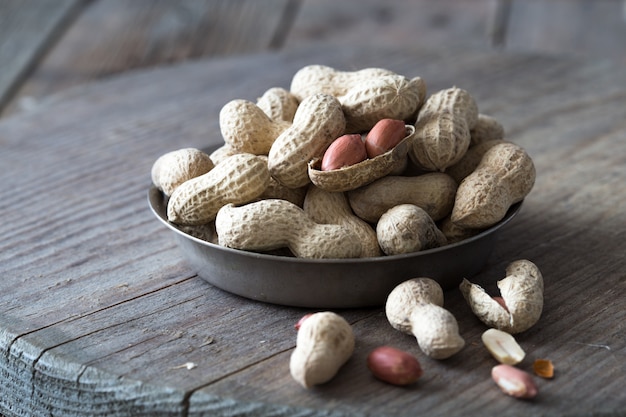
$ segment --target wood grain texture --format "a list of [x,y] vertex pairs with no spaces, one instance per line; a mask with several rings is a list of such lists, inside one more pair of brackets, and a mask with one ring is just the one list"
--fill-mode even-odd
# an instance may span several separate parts
[[46,52],[63,32],[67,24],[80,9],[85,1],[77,0],[63,0],[59,1],[51,0],[36,1],[26,0],[5,0],[0,3],[0,110],[9,101],[15,91]]
[[491,0],[481,0],[462,1],[454,0],[435,1],[423,0],[395,0],[382,2],[373,0],[346,1],[318,0],[304,0],[285,45],[291,47],[313,42],[329,42],[347,45],[357,44],[366,40],[369,44],[391,46],[407,45],[412,46],[437,45],[458,46],[463,45],[478,48],[488,48],[492,45],[488,29],[494,17],[494,9]]
[[578,0],[559,0],[537,1],[510,0],[509,21],[506,33],[506,48],[515,51],[531,51],[556,54],[565,54],[594,59],[607,59],[622,65],[626,64],[626,3],[622,0],[602,0],[598,1]]
[[270,0],[262,2],[245,0],[187,0],[174,2],[163,0],[139,0],[130,2],[121,0],[92,1],[69,28],[59,43],[43,61],[17,94],[19,98],[5,113],[11,114],[20,109],[32,107],[42,97],[72,86],[104,78],[129,70],[169,64],[202,57],[231,55],[263,51],[281,46],[297,10],[298,0]]
[[[626,258],[619,248],[624,238],[624,206],[626,105],[626,75],[603,63],[588,63],[574,59],[456,50],[409,48],[331,48],[318,45],[275,53],[181,64],[132,74],[73,89],[46,100],[30,112],[7,118],[0,123],[0,210],[4,220],[0,233],[0,351],[0,412],[9,416],[44,415],[93,416],[162,415],[386,416],[585,415],[618,415],[626,412],[623,390],[626,367],[626,340],[621,322],[626,318]],[[557,368],[555,380],[537,380],[541,395],[533,402],[515,401],[501,394],[488,376],[494,361],[479,342],[484,326],[474,318],[457,290],[446,292],[446,306],[456,315],[467,346],[461,353],[445,361],[433,361],[419,352],[414,339],[388,327],[382,309],[340,311],[353,324],[358,341],[355,354],[335,380],[310,392],[302,389],[288,375],[288,358],[295,344],[294,324],[307,310],[256,303],[222,292],[199,279],[184,261],[171,236],[150,214],[146,199],[151,165],[162,153],[182,147],[201,147],[221,142],[217,122],[220,107],[233,98],[255,99],[271,86],[287,87],[296,69],[313,62],[343,68],[381,66],[426,80],[430,92],[456,85],[473,93],[481,110],[503,122],[509,138],[526,148],[535,160],[539,179],[517,218],[502,231],[498,245],[485,268],[474,280],[493,292],[509,261],[526,257],[540,266],[546,281],[546,306],[539,324],[517,337],[529,356],[521,366],[528,370],[534,358],[550,358]],[[384,343],[412,351],[421,360],[426,374],[416,385],[403,390],[375,380],[363,364],[368,351]]]

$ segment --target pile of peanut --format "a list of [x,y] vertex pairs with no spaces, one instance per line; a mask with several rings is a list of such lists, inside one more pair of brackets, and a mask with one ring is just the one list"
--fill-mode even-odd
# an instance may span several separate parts
[[[530,329],[539,320],[543,305],[543,277],[536,265],[523,259],[512,262],[506,269],[506,277],[497,282],[502,296],[491,297],[481,288],[465,280],[460,288],[474,313],[489,328],[480,335],[483,345],[497,362],[491,369],[491,378],[504,393],[515,398],[530,399],[538,395],[538,388],[534,378],[529,371],[524,370],[526,353],[512,335]],[[442,287],[434,280],[424,276],[403,281],[389,293],[385,305],[385,315],[390,325],[398,331],[414,336],[421,352],[430,358],[440,360],[449,358],[462,350],[466,344],[454,315],[444,308],[444,295]],[[298,331],[296,347],[290,358],[289,367],[293,379],[306,389],[327,382],[334,378],[353,355],[357,339],[350,325],[342,316],[330,311],[306,314],[296,325]],[[389,345],[375,347],[368,353],[366,365],[374,377],[389,384],[401,386],[415,383],[424,373],[421,363],[412,352],[401,350]],[[542,378],[553,378],[553,368],[551,361],[536,358],[532,365],[534,374]]]
[[[289,255],[307,258],[356,258],[411,253],[462,241],[500,222],[512,205],[525,199],[535,183],[535,166],[524,148],[504,139],[504,127],[491,116],[479,113],[476,101],[465,89],[453,87],[429,94],[421,77],[409,78],[382,68],[368,68],[356,71],[339,71],[326,66],[312,65],[300,69],[292,78],[290,89],[270,88],[255,102],[237,98],[224,105],[218,117],[224,145],[210,154],[194,148],[179,149],[159,157],[152,167],[152,181],[167,199],[167,219],[189,234],[220,245],[241,250],[267,252],[287,249]],[[506,278],[498,282],[502,296],[491,297],[480,287],[464,279],[459,288],[475,315],[491,329],[482,334],[484,344],[501,364],[493,368],[492,378],[508,395],[531,399],[537,391],[529,375],[515,366],[526,356],[510,334],[525,331],[538,321],[543,308],[543,279],[537,267],[529,261],[521,260],[510,264]],[[433,359],[446,359],[465,347],[455,317],[443,307],[443,291],[436,281],[421,276],[402,283],[390,293],[384,310],[392,327],[415,337],[421,351]],[[306,388],[331,380],[354,352],[355,340],[349,323],[333,312],[320,312],[299,323],[297,346],[289,362],[293,378]],[[370,354],[367,365],[377,378],[396,385],[413,384],[422,374],[422,367],[412,355],[384,345]]]
[[311,258],[347,258],[392,255],[419,251],[463,240],[499,222],[513,203],[521,201],[530,191],[535,182],[535,168],[527,152],[519,146],[504,139],[504,128],[492,117],[479,113],[477,103],[467,91],[454,87],[427,95],[425,82],[419,77],[409,78],[385,69],[369,68],[356,71],[339,71],[326,66],[310,65],[294,73],[289,90],[276,87],[268,89],[255,103],[244,99],[235,99],[225,104],[218,115],[224,145],[209,155],[195,148],[178,149],[161,156],[152,167],[152,182],[166,195],[168,220],[190,234],[235,249],[266,252],[285,247],[293,256]]

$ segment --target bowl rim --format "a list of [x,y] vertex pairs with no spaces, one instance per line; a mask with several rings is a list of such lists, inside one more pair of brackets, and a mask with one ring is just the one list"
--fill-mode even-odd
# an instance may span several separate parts
[[449,250],[467,245],[497,231],[511,221],[520,212],[524,199],[511,205],[502,219],[493,225],[475,235],[457,242],[434,248],[415,252],[393,255],[384,255],[372,257],[358,258],[302,258],[268,254],[226,247],[195,237],[181,230],[174,224],[168,221],[165,213],[156,206],[162,206],[165,199],[162,191],[152,184],[149,188],[147,197],[149,207],[156,218],[168,228],[181,236],[198,244],[214,250],[218,250],[240,255],[240,256],[279,262],[323,264],[360,264],[368,262],[382,263],[411,258],[424,257],[432,254]]

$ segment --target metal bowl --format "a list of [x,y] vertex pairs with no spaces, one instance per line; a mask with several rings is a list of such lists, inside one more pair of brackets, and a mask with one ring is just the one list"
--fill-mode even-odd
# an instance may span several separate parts
[[510,221],[520,209],[521,203],[514,204],[500,222],[479,234],[457,243],[409,254],[353,259],[306,259],[250,252],[223,247],[194,237],[180,230],[167,220],[165,200],[163,194],[153,185],[148,192],[149,205],[157,218],[172,231],[184,256],[201,278],[221,289],[254,300],[283,305],[313,308],[348,308],[382,306],[393,287],[408,279],[423,276],[435,279],[444,290],[458,286],[464,277],[468,278],[479,272],[485,265],[494,247],[498,230]]

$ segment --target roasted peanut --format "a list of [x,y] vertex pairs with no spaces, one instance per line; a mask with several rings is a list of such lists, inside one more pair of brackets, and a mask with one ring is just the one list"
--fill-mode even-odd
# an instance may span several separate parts
[[483,114],[479,114],[476,124],[470,131],[471,137],[471,147],[487,141],[498,140],[504,140],[505,136],[505,132],[504,128],[494,117]]
[[444,219],[439,222],[439,228],[446,238],[448,244],[460,242],[481,233],[484,229],[463,228],[451,221],[450,216],[446,216]]
[[376,223],[384,212],[395,206],[402,204],[413,204],[425,210],[433,220],[438,221],[451,213],[457,188],[456,182],[448,175],[444,173],[429,173],[413,177],[393,176],[384,177],[367,185],[348,192],[348,196],[351,207],[357,216],[371,223]]
[[518,260],[510,264],[506,269],[506,277],[496,283],[502,295],[503,302],[498,301],[491,297],[479,286],[464,279],[460,285],[461,292],[476,316],[488,326],[513,334],[522,332],[533,326],[540,318],[543,308],[543,295],[544,285],[542,275],[536,265],[527,260]]
[[332,379],[353,354],[355,345],[355,339],[351,326],[344,318],[333,312],[318,312],[311,315],[301,322],[299,328],[297,336],[296,347],[291,356],[289,366],[292,377],[304,388],[308,388],[325,383]]
[[534,185],[536,173],[533,161],[524,149],[512,143],[500,143],[490,148],[483,156],[477,168],[459,184],[451,217],[452,221],[463,227],[472,228],[483,228],[491,226],[503,218],[512,204],[519,202],[528,194]]
[[413,334],[416,338],[419,346],[424,353],[435,359],[445,359],[460,351],[464,347],[465,342],[459,333],[457,321],[451,313],[443,308],[443,291],[440,285],[432,279],[423,277],[408,280],[400,284],[392,290],[387,299],[385,307],[386,316],[391,326],[400,331],[409,334]]
[[217,214],[216,221],[216,228],[220,245],[237,249],[256,251],[266,251],[279,248],[289,248],[295,256],[306,258],[352,258],[361,256],[362,247],[358,237],[351,229],[344,226],[333,224],[318,224],[298,206],[285,200],[271,199],[253,202],[239,207],[229,204],[221,208]]
[[153,184],[167,196],[170,196],[177,187],[186,181],[204,174],[208,172],[214,168],[214,164],[209,155],[202,151],[194,148],[185,148],[166,153],[158,158],[154,163],[151,170],[151,176]]
[[424,210],[417,206],[412,204],[401,204],[390,209],[381,216],[376,226],[376,235],[380,246],[386,255],[393,255],[416,252],[445,245],[447,242],[446,238],[436,225],[430,216]]
[[295,73],[291,81],[290,92],[294,95],[301,101],[308,96],[321,93],[336,96],[343,96],[351,89],[371,80],[381,76],[392,75],[397,75],[389,70],[381,68],[367,68],[355,71],[340,71],[328,66],[322,65],[309,65],[302,68]]
[[442,171],[458,162],[469,148],[471,138],[470,131],[474,126],[478,118],[478,109],[475,101],[467,91],[454,87],[449,89],[439,91],[428,98],[420,110],[416,124],[416,138],[409,154],[414,163],[427,170],[436,171]]
[[330,192],[325,191],[311,184],[309,188],[304,201],[304,210],[316,223],[325,224],[339,224],[351,229],[357,235],[362,247],[360,257],[372,257],[382,255],[375,231],[370,224],[354,215],[344,193]]
[[273,143],[279,135],[291,126],[291,123],[281,120],[273,120],[260,108],[256,104],[246,100],[239,99],[235,99],[223,106],[219,115],[219,122],[221,133],[226,144],[235,151],[239,153],[251,153],[257,155],[267,155]]
[[203,224],[214,220],[219,208],[228,203],[243,204],[258,198],[267,188],[269,181],[269,174],[266,161],[263,157],[245,153],[231,156],[227,158],[208,173],[191,179],[178,186],[172,194],[168,202],[167,209],[168,220],[174,224],[194,225]]
[[274,87],[267,90],[256,102],[257,106],[264,111],[271,120],[282,120],[290,123],[292,122],[299,103],[296,97],[287,90],[279,87]]
[[478,166],[482,158],[487,151],[496,145],[507,142],[500,140],[493,140],[489,141],[485,141],[470,147],[462,158],[455,164],[446,169],[446,173],[455,179],[456,182],[460,184],[462,180],[474,171]]
[[346,119],[346,132],[351,133],[365,132],[373,128],[377,122],[383,119],[389,119],[410,120],[417,113],[423,102],[424,84],[420,76],[411,79],[398,75],[381,76],[353,87],[344,95],[337,97],[341,103]]
[[296,188],[307,185],[310,181],[308,174],[308,162],[316,157],[321,157],[332,141],[343,134],[345,129],[345,118],[339,102],[333,96],[321,94],[306,97],[300,104],[296,112],[292,126],[286,130],[276,139],[271,148],[268,156],[269,160],[268,164],[270,173],[276,180],[287,187]]

